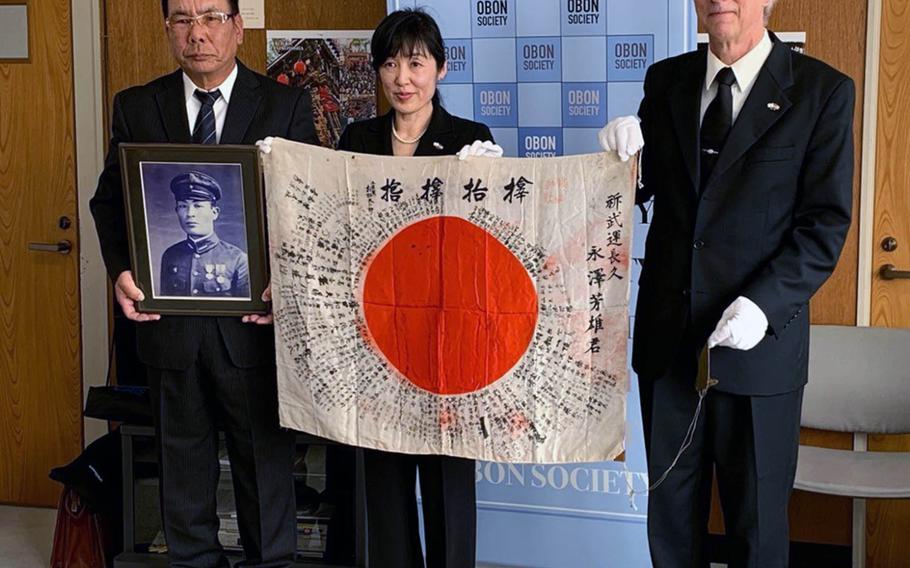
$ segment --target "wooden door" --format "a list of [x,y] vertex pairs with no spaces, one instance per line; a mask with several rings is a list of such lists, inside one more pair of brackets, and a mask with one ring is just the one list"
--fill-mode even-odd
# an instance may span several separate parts
[[[50,468],[67,463],[80,453],[83,442],[77,206],[75,180],[75,157],[70,0],[28,0],[30,59],[25,62],[0,62],[0,502],[54,507],[61,487],[47,478]],[[73,247],[66,253],[32,250],[28,246],[54,245],[66,241]]]
[[[872,254],[874,274],[872,282],[871,326],[910,328],[910,279],[885,279],[879,272],[882,266],[892,265],[898,270],[910,271],[910,38],[910,8],[906,0],[882,0],[882,15],[877,128],[876,171]],[[870,500],[867,504],[867,568],[889,568],[907,565],[910,551],[910,501]],[[887,451],[910,451],[910,436],[870,436],[868,446],[870,450]],[[882,246],[887,238],[895,239],[890,245]]]
[[[773,11],[769,26],[771,30],[807,32],[806,52],[838,69],[852,78],[856,87],[856,103],[854,109],[854,179],[853,220],[837,268],[811,302],[811,324],[856,325],[857,275],[859,252],[859,204],[861,168],[865,69],[865,55],[868,0],[844,0],[837,2],[826,0],[779,1]],[[850,499],[794,490],[790,503],[790,536],[793,541],[820,544],[850,546],[852,539],[852,503]],[[852,449],[851,434],[802,429],[801,444],[843,449]]]

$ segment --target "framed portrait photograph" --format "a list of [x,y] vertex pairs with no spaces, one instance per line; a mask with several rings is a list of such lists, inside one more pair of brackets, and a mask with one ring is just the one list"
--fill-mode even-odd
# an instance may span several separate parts
[[236,315],[266,313],[269,307],[260,297],[268,282],[267,259],[263,209],[262,176],[257,150],[254,146],[150,144],[121,144],[120,150],[134,280],[146,297],[138,305],[141,312],[192,315]]

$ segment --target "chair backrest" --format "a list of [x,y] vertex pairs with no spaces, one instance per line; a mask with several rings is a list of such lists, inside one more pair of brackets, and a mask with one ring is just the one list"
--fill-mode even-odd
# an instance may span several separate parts
[[809,381],[805,389],[801,424],[806,427],[836,431],[891,434],[910,433],[910,330],[902,329],[812,325],[811,330],[809,365]]

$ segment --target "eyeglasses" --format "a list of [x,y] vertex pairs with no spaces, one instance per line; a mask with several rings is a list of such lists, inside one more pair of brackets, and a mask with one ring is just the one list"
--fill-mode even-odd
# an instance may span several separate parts
[[215,28],[225,23],[236,15],[217,11],[213,11],[194,16],[188,15],[176,15],[168,17],[165,21],[168,28],[177,32],[185,32],[191,29],[194,24],[203,26],[210,29]]

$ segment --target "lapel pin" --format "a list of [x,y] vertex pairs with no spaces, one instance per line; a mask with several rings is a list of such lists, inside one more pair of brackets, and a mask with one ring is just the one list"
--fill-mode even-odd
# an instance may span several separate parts
[[433,147],[438,150],[443,150],[443,145],[438,142],[435,142],[435,140],[432,144]]
[[776,111],[775,112],[780,110],[780,105],[776,103],[772,102],[767,103],[767,108],[772,111]]

